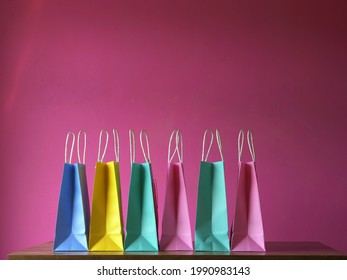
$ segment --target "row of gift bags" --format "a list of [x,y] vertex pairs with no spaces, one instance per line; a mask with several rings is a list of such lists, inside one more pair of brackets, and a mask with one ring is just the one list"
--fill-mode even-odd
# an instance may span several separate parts
[[[247,139],[252,161],[246,162],[241,161],[244,139],[244,131],[240,131],[238,139],[238,151],[239,169],[235,210],[230,239],[228,232],[227,204],[224,173],[224,165],[220,133],[216,129],[215,136],[221,158],[219,162],[208,162],[208,156],[214,140],[214,133],[208,130],[204,132],[197,201],[195,228],[195,242],[191,234],[191,223],[189,217],[187,196],[183,164],[183,142],[181,130],[173,131],[169,139],[167,178],[161,237],[158,236],[158,214],[156,185],[152,175],[148,135],[143,129],[140,134],[141,148],[145,159],[144,163],[135,163],[135,136],[133,131],[129,130],[131,169],[131,176],[128,200],[127,219],[125,229],[122,219],[121,191],[119,169],[119,141],[118,132],[114,128],[113,133],[115,161],[103,163],[109,136],[105,129],[100,132],[98,156],[95,173],[91,216],[89,212],[89,206],[85,164],[86,132],[80,131],[77,136],[77,149],[78,163],[72,164],[72,154],[76,136],[70,131],[67,136],[65,146],[65,161],[59,201],[54,244],[54,251],[150,251],[169,250],[224,251],[265,251],[263,227],[255,163],[255,156],[252,132],[248,130]],[[83,134],[84,148],[82,160],[80,154],[80,139]],[[204,143],[209,132],[211,136],[206,153]],[[102,138],[105,138],[105,147],[101,155]],[[68,144],[71,137],[71,150],[68,157]],[[146,152],[143,143],[143,137],[146,142]],[[175,145],[171,150],[173,139]],[[175,163],[174,158],[178,159]]]

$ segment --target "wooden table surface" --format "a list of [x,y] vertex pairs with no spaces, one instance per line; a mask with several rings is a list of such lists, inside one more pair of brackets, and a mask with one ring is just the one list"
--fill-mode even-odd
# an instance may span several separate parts
[[283,260],[326,259],[342,259],[347,260],[347,255],[337,251],[319,242],[266,242],[266,252],[205,252],[183,251],[170,251],[148,252],[72,252],[54,253],[52,250],[53,246],[53,242],[48,242],[20,251],[11,253],[6,257],[10,260],[114,260],[118,259],[129,260],[158,260],[162,259],[167,260],[220,260],[227,259],[254,260],[258,259]]

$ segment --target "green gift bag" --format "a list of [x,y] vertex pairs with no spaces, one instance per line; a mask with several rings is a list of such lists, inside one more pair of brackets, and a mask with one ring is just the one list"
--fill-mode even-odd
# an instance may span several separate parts
[[[128,203],[127,220],[126,224],[125,251],[158,251],[157,217],[156,197],[153,183],[150,159],[148,136],[145,130],[141,130],[140,137],[141,146],[146,163],[135,163],[135,143],[134,134],[131,130],[129,132],[130,142],[131,176]],[[147,156],[144,150],[142,140],[143,135],[145,136],[147,147]]]
[[[230,251],[228,232],[228,225],[227,208],[226,193],[224,173],[224,164],[222,152],[222,148],[220,134],[218,130],[216,130],[216,139],[221,157],[221,161],[215,162],[206,162],[213,142],[213,132],[206,130],[203,137],[202,160],[200,166],[198,193],[195,232],[195,243],[194,245],[195,251]],[[206,135],[209,131],[211,134],[211,141],[205,157],[204,155]]]

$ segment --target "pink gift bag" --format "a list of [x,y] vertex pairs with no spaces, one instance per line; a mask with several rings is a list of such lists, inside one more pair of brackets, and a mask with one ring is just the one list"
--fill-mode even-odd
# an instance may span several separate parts
[[264,236],[263,226],[259,194],[255,161],[255,155],[252,131],[248,131],[247,136],[248,144],[252,160],[248,162],[242,162],[241,159],[244,140],[244,132],[241,130],[238,137],[238,149],[239,169],[237,189],[235,210],[232,233],[231,244],[231,251],[265,251]]
[[[183,151],[182,132],[178,130],[172,132],[169,142],[168,155],[168,170],[167,177],[165,201],[162,224],[162,233],[160,243],[160,250],[193,250],[190,220],[189,215],[185,180],[183,168]],[[176,145],[173,153],[171,155],[171,143],[174,135],[176,139]],[[177,155],[179,162],[172,162],[175,155],[176,153]]]

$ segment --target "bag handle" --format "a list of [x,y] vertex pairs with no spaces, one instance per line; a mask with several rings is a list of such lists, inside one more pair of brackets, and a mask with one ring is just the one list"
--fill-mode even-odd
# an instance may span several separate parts
[[[65,146],[65,163],[71,164],[72,158],[72,154],[74,146],[75,140],[75,134],[73,132],[69,131],[66,137]],[[67,157],[68,149],[68,143],[70,136],[72,136],[72,140],[70,154],[69,159],[69,161]]]
[[130,150],[130,160],[131,164],[135,162],[135,141],[134,132],[133,130],[129,130],[129,134]]
[[[170,163],[174,157],[175,154],[177,153],[178,158],[181,164],[182,162],[183,164],[183,142],[182,131],[180,130],[173,130],[170,137],[168,149],[168,162]],[[171,147],[172,141],[174,134],[175,136],[175,141],[176,143],[174,151],[171,156]],[[180,145],[180,150],[179,148]]]
[[176,141],[176,146],[172,155],[171,154],[171,146],[172,140],[174,135],[176,134],[176,139],[177,137],[176,130],[173,130],[170,136],[170,138],[168,148],[168,162],[170,163],[172,160],[177,150],[177,138]]
[[[149,144],[148,135],[146,131],[147,130],[141,130],[140,133],[140,141],[141,147],[144,157],[146,161],[146,162],[151,163],[150,154],[150,149]],[[147,156],[144,149],[144,148],[142,139],[143,135],[145,136],[147,148]]]
[[[253,133],[251,130],[248,130],[247,135],[247,140],[250,153],[253,161],[255,162],[256,159],[254,146]],[[242,129],[241,129],[238,136],[238,156],[239,162],[241,161],[242,151],[243,151],[244,139],[244,133]]]
[[[84,130],[80,130],[78,133],[77,140],[77,149],[78,163],[83,164],[85,164],[86,148],[86,138],[87,136],[85,131]],[[81,162],[80,151],[80,137],[82,133],[83,135],[84,140],[83,157]]]
[[241,157],[243,148],[244,140],[244,132],[242,128],[239,132],[238,137],[238,158],[239,162],[241,161]]
[[[178,158],[181,164],[182,162],[183,164],[183,139],[182,132],[181,130],[177,130],[176,135],[176,149]],[[180,148],[179,150],[179,146],[180,144]]]
[[112,133],[113,131],[114,145],[114,150],[116,161],[117,162],[119,162],[120,156],[120,144],[118,130],[115,128],[113,128]]
[[[146,162],[150,163],[151,162],[150,157],[150,152],[148,136],[147,132],[145,130],[141,130],[140,135],[140,142],[142,151]],[[130,151],[130,160],[131,164],[135,162],[135,140],[134,131],[130,129],[129,132]],[[146,155],[143,144],[143,140],[142,139],[143,135],[145,136],[147,147],[147,155]]]
[[220,151],[221,160],[224,161],[222,150],[222,145],[220,133],[218,129],[216,129],[216,140],[218,145],[219,153]]
[[[202,153],[202,159],[200,160],[205,161],[207,161],[207,158],[209,154],[210,150],[212,146],[214,136],[212,131],[211,133],[211,131],[207,129],[208,130],[205,130],[203,138]],[[208,150],[205,159],[204,156],[205,148],[206,134],[209,132],[211,134],[211,138]]]
[[[208,129],[204,132],[202,151],[202,161],[204,161],[206,162],[212,146],[214,138],[214,136],[213,132]],[[220,133],[218,129],[217,128],[215,133],[216,135],[216,139],[218,146],[219,151],[220,153],[221,159],[223,162],[222,146]],[[205,158],[204,156],[205,148],[206,134],[209,132],[211,134],[211,138],[208,150],[207,151]]]
[[[102,130],[100,131],[99,138],[98,156],[98,162],[103,162],[106,151],[108,144],[109,135],[107,131],[107,130],[102,129],[104,130]],[[100,156],[101,146],[101,142],[103,134],[107,135],[106,136],[105,145],[103,153],[101,157]]]
[[254,146],[253,133],[251,130],[248,130],[247,134],[247,138],[250,154],[251,152],[251,156],[254,162],[255,162],[256,158]]

